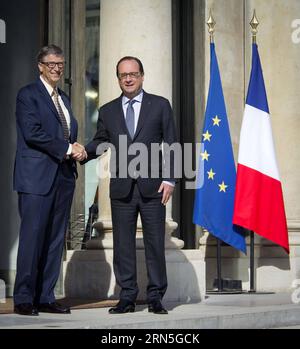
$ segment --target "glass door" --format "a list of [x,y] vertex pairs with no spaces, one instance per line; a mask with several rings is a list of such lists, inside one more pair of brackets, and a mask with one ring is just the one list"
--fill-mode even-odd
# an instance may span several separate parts
[[[60,46],[64,51],[66,60],[65,79],[61,84],[61,88],[70,96],[73,112],[78,122],[79,129],[78,136],[78,143],[85,144],[92,139],[96,129],[98,101],[99,63],[99,32],[100,10],[100,0],[49,0],[48,27],[49,31],[48,42]],[[84,166],[77,166],[79,176],[77,182],[71,212],[69,232],[67,238],[67,249],[79,249],[84,248],[82,241],[85,235],[89,234],[89,229],[87,232],[87,223],[89,216],[89,208],[94,202],[98,183],[97,181],[94,161],[93,161]]]

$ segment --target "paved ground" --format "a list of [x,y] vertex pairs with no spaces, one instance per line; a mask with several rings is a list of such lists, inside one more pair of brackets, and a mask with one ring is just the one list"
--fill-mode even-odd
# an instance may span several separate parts
[[0,329],[250,329],[283,328],[300,329],[300,304],[294,304],[291,299],[291,294],[285,293],[278,294],[248,294],[226,295],[208,295],[203,302],[183,304],[177,303],[166,303],[169,315],[157,315],[148,313],[146,305],[137,305],[135,313],[116,315],[108,314],[108,308],[73,310],[71,315],[61,315],[41,313],[38,317],[32,317],[9,314],[0,315]]

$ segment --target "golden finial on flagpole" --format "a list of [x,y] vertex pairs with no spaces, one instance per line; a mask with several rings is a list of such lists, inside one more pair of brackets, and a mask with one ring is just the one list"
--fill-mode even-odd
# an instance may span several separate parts
[[256,35],[258,31],[257,28],[259,24],[259,22],[256,16],[256,12],[254,8],[253,16],[250,22],[250,25],[252,29],[251,31],[252,33],[252,42],[255,43],[256,43]]
[[208,26],[208,30],[210,37],[210,42],[213,43],[214,41],[214,35],[215,27],[216,23],[212,15],[211,10],[210,8],[209,17],[206,23]]

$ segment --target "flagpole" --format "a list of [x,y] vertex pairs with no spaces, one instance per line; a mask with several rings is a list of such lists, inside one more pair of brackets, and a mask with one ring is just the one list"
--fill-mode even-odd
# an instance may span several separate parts
[[[255,245],[254,238],[254,232],[250,230],[250,286],[249,293],[254,293],[256,292],[254,278],[255,280],[255,275],[254,268],[255,270],[254,261],[254,249]],[[256,12],[254,8],[253,15],[253,16],[250,22],[252,37],[252,43],[256,45],[256,36],[258,31],[257,28],[259,24],[259,22],[256,16]]]
[[[226,294],[241,293],[242,285],[241,280],[223,279],[221,274],[222,270],[222,245],[223,241],[229,245],[244,251],[245,249],[245,239],[233,229],[232,220],[231,221],[233,207],[234,191],[228,192],[225,197],[221,195],[221,187],[226,183],[219,184],[220,190],[212,190],[210,184],[213,183],[217,184],[219,179],[212,182],[215,178],[213,178],[216,174],[211,167],[206,184],[204,194],[209,194],[212,201],[208,205],[210,212],[205,211],[205,197],[202,189],[197,190],[194,211],[194,221],[215,236],[216,240],[216,257],[217,277],[214,281],[213,286],[213,290],[205,292],[208,294]],[[224,97],[223,95],[221,79],[214,44],[215,21],[210,10],[207,22],[210,39],[210,72],[211,70],[208,98],[203,129],[207,133],[203,134],[203,142],[211,140],[205,137],[216,137],[210,144],[206,143],[209,151],[216,154],[210,163],[213,168],[217,167],[219,172],[218,177],[224,169],[216,160],[220,154],[225,155],[228,174],[227,179],[230,186],[234,187],[236,173],[233,155]],[[215,116],[212,120],[220,120],[217,115],[223,115],[223,127],[220,127],[220,137],[212,135],[208,132],[213,126],[210,117]],[[225,147],[225,152],[219,152],[220,148],[223,147],[222,140],[228,141],[228,146]],[[212,210],[212,202],[218,206],[219,210]],[[202,155],[204,156],[207,150]]]
[[206,23],[208,27],[208,31],[210,36],[210,43],[214,43],[214,37],[215,27],[216,23],[212,15],[211,10],[210,8],[209,17]]
[[[223,292],[223,286],[221,272],[221,243],[220,239],[216,238],[217,242],[217,284],[218,292]],[[215,27],[216,23],[213,17],[210,8],[209,17],[206,23],[208,27],[208,31],[210,36],[210,43],[214,43],[214,37]]]
[[218,288],[218,292],[223,292],[223,286],[221,272],[221,240],[217,238],[217,272]]
[[251,28],[252,38],[252,43],[255,44],[256,42],[256,35],[258,31],[257,28],[259,24],[259,22],[256,16],[256,12],[254,8],[253,15],[253,16],[249,24],[250,24]]
[[254,271],[254,232],[252,231],[250,231],[250,288],[248,292],[250,293],[254,293],[256,292],[254,284],[254,276],[255,278]]

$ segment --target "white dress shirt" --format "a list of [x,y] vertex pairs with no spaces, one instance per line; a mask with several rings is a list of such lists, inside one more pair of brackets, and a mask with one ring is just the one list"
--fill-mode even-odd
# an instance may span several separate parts
[[[143,90],[141,90],[139,94],[133,98],[136,102],[133,104],[134,114],[134,133],[136,130],[139,118],[141,107],[143,96]],[[126,118],[126,114],[130,99],[127,97],[123,95],[122,98],[122,106],[123,110],[124,118]],[[175,186],[175,182],[164,181],[162,182],[172,186]]]
[[[58,99],[61,107],[65,116],[69,131],[70,131],[70,125],[71,121],[69,112],[64,103],[60,95],[58,95]],[[54,100],[54,96],[52,96],[53,90],[54,88],[48,83],[44,80],[42,76],[40,76],[40,79],[44,85],[50,96],[55,106]],[[66,154],[69,155],[72,153],[72,146],[70,143]]]
[[[136,130],[140,113],[141,106],[143,97],[143,90],[141,90],[139,94],[133,98],[136,102],[133,104],[134,114],[134,133]],[[124,118],[126,118],[126,114],[130,99],[127,97],[123,95],[122,99],[122,103]]]

